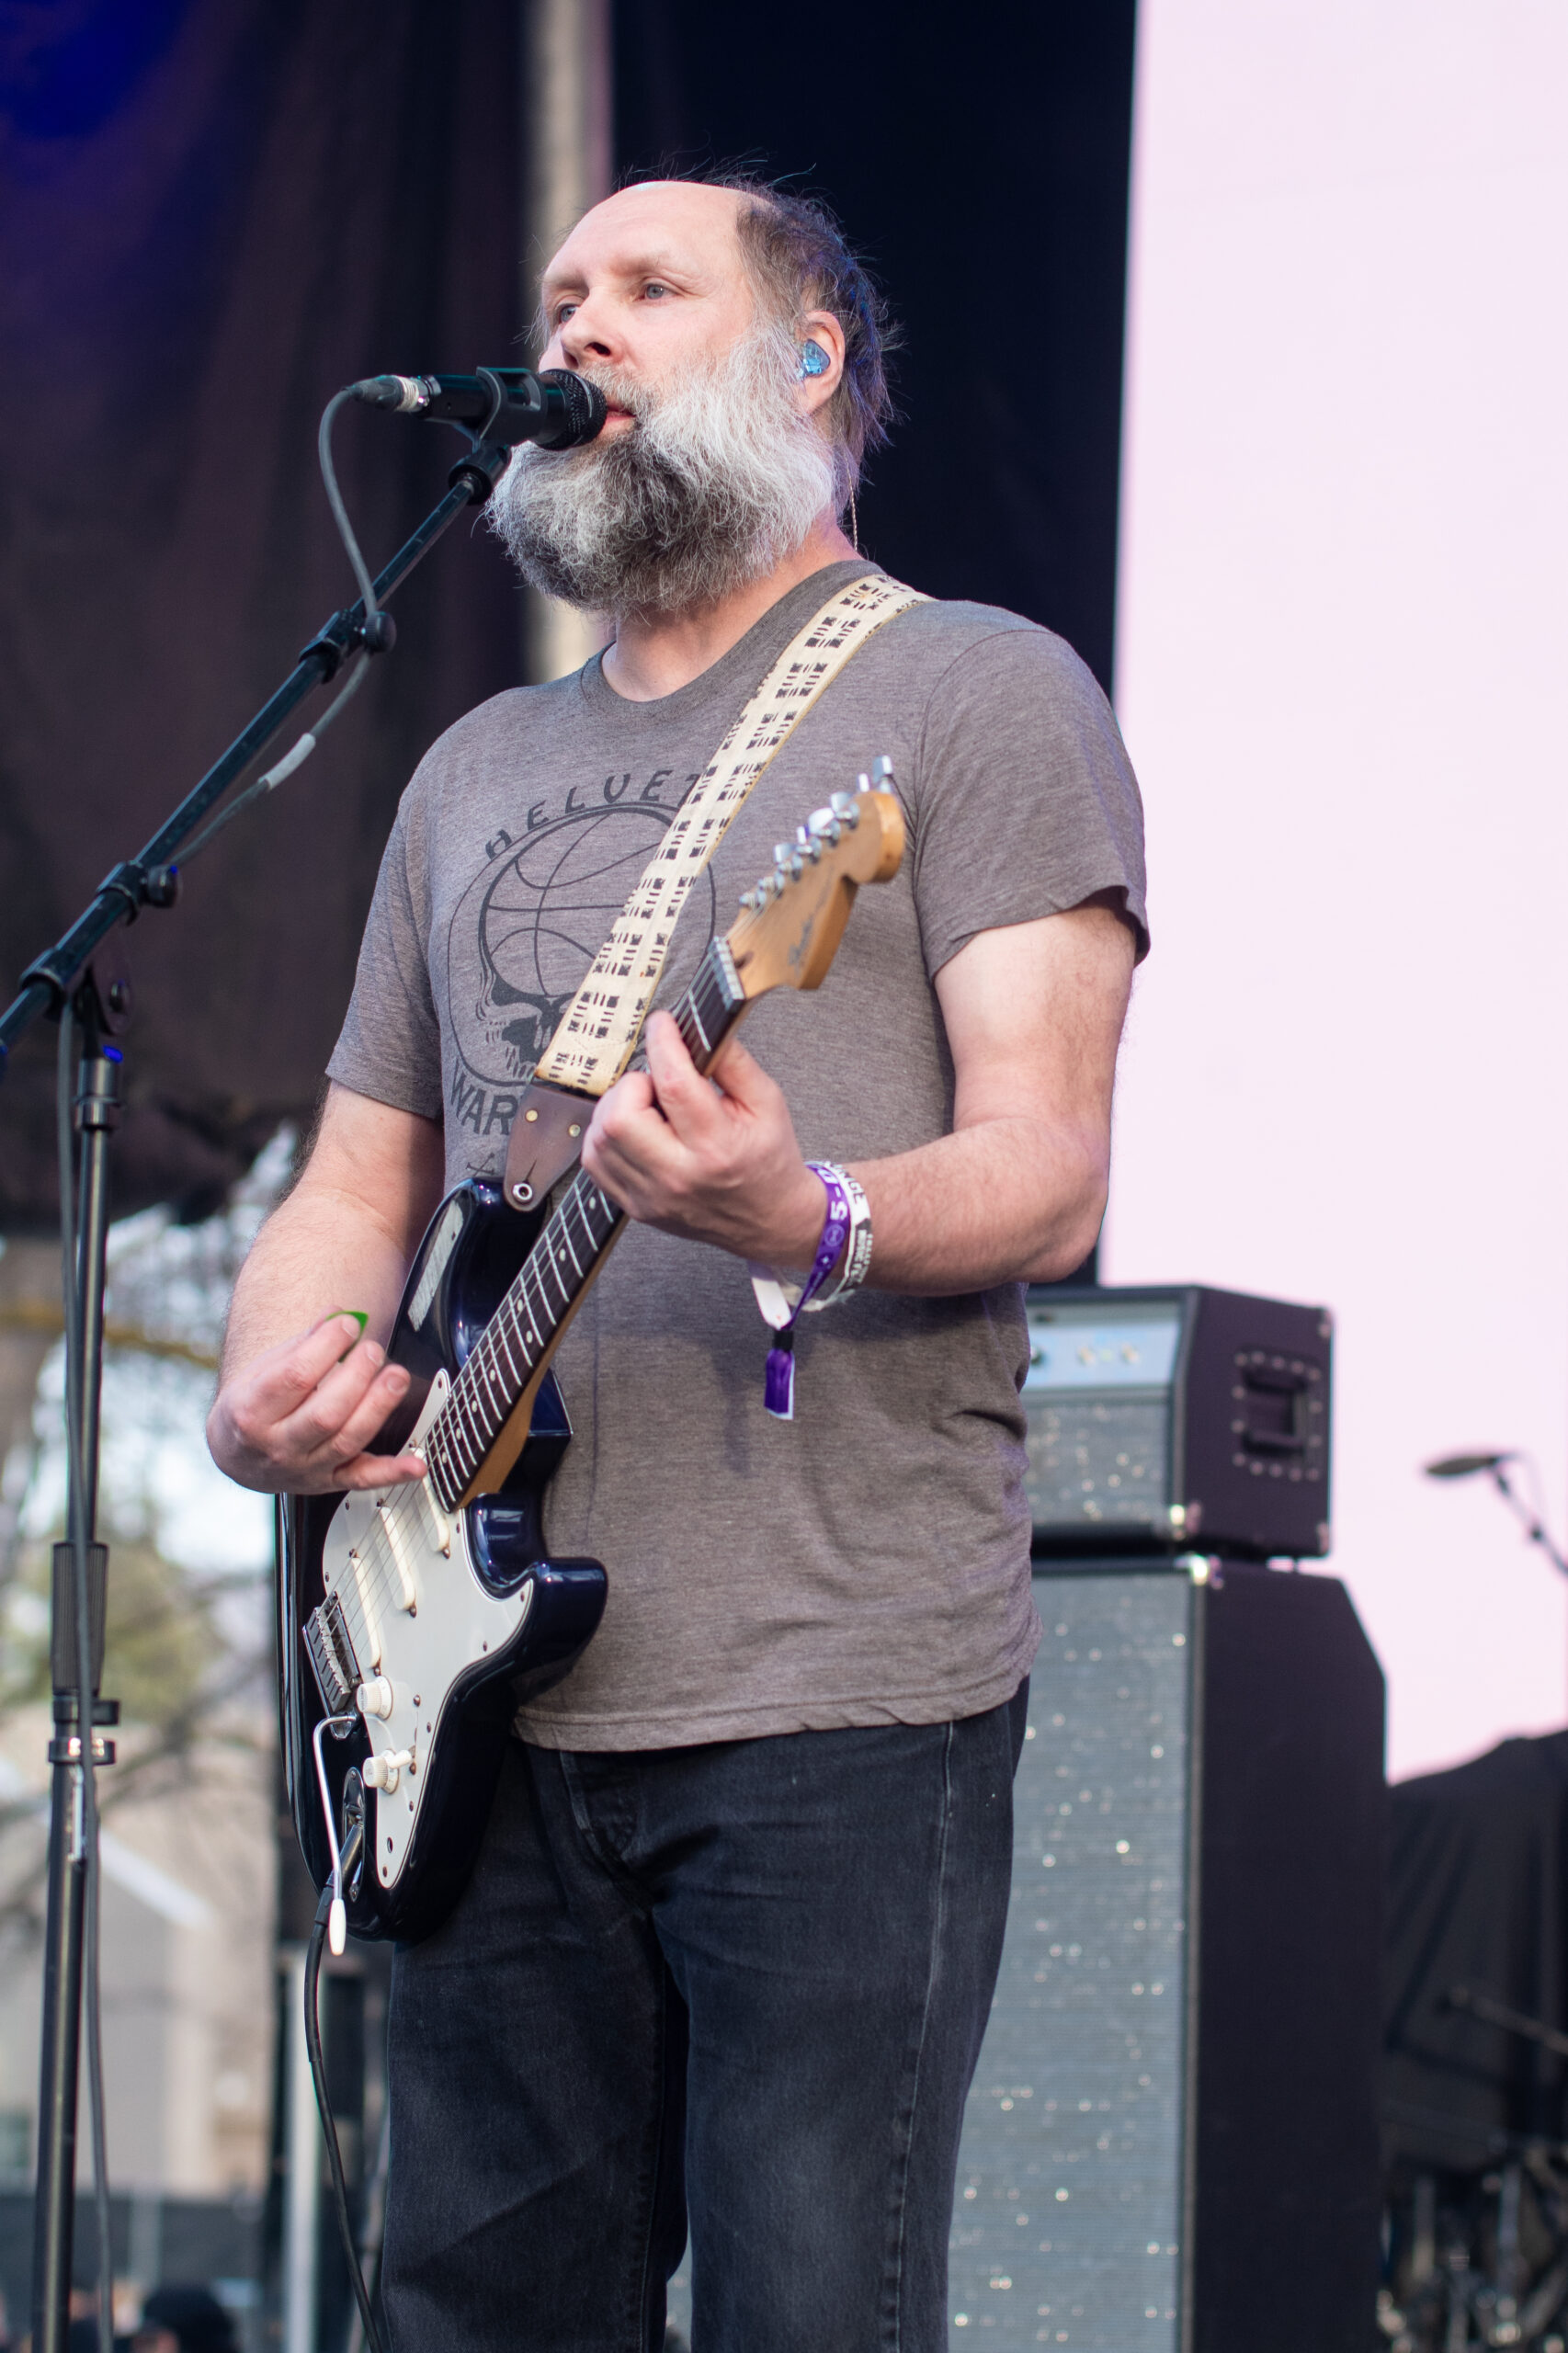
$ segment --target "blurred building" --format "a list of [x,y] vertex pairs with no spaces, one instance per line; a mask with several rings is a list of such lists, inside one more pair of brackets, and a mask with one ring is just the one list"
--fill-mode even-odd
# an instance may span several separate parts
[[[193,2267],[205,2278],[224,2263],[255,2279],[254,2242],[269,2160],[275,2015],[273,1926],[277,1866],[267,1727],[237,1720],[231,1743],[210,1728],[187,1758],[160,1768],[148,1792],[111,1805],[102,1839],[102,2004],[110,2180],[126,2214],[117,2227],[117,2269],[146,2287]],[[12,2315],[25,2310],[31,2177],[36,2147],[41,1967],[34,1912],[47,1833],[46,1711],[36,1707],[13,1717],[0,1732],[0,1871],[7,1898],[0,1916],[6,1963],[0,1974],[0,2165],[12,2212],[0,2234],[0,2279]],[[90,2176],[85,2064],[78,2178],[85,2189]],[[121,1734],[121,1756],[133,1756],[143,1736],[131,1725]],[[198,2228],[199,2208],[212,2208],[213,2233]],[[170,2236],[170,2210],[177,2210],[178,2260]]]

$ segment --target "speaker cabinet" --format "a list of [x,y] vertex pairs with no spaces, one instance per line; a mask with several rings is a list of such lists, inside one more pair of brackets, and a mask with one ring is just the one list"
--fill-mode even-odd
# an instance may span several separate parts
[[1379,2203],[1377,2105],[1383,1831],[1382,1677],[1341,1584],[1331,1578],[1191,1558],[1163,1566],[1136,1559],[1041,1570],[1034,1587],[1046,1634],[1031,1678],[1028,1733],[1017,1780],[1015,1881],[1001,1974],[965,2121],[950,2259],[952,2345],[1090,2347],[1097,2353],[1363,2353],[1375,2340]]

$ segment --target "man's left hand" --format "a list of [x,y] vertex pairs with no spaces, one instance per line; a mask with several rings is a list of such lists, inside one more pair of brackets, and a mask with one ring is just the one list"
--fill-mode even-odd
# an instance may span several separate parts
[[811,1266],[820,1238],[826,1207],[824,1185],[804,1162],[782,1091],[736,1040],[724,1046],[708,1075],[698,1073],[671,1016],[658,1011],[645,1030],[648,1069],[625,1074],[601,1099],[587,1131],[581,1159],[595,1181],[635,1220],[687,1238],[708,1242],[744,1257],[793,1267]]

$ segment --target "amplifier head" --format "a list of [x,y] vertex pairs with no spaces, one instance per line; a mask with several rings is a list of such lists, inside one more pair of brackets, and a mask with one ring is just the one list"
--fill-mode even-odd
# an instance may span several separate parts
[[1098,1552],[1214,1551],[1245,1558],[1322,1556],[1330,1549],[1329,1477],[1333,1319],[1321,1308],[1193,1287],[1072,1289],[1035,1285],[1028,1293],[1030,1359],[1023,1388],[1028,1465],[1027,1475],[1037,1558],[1080,1558]]

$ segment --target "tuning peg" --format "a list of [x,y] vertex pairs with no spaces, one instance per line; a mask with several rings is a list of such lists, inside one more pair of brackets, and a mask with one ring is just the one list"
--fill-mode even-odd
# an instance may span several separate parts
[[893,763],[890,756],[882,755],[873,760],[870,773],[872,789],[881,790],[891,789],[894,781]]
[[810,835],[818,838],[829,847],[835,847],[842,835],[841,822],[831,808],[823,808],[814,812],[808,817],[804,830]]
[[857,795],[846,792],[837,792],[831,797],[831,812],[848,828],[853,829],[859,823],[859,811]]
[[813,863],[820,862],[824,845],[822,839],[809,829],[808,825],[803,824],[797,829],[798,853]]

